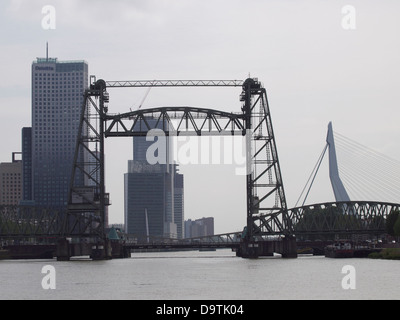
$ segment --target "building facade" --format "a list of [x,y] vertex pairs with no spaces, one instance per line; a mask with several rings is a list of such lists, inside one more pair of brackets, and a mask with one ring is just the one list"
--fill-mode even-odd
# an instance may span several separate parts
[[[183,175],[178,173],[178,165],[174,164],[171,158],[172,152],[172,146],[168,138],[157,143],[162,146],[155,156],[160,162],[152,165],[147,160],[148,152],[151,148],[153,141],[147,141],[145,137],[133,137],[133,160],[129,161],[124,183],[125,187],[125,231],[129,234],[183,239],[184,235],[184,180]],[[155,127],[154,119],[147,119],[148,123]],[[159,122],[159,128],[162,128],[163,123]]]
[[22,204],[28,205],[33,204],[32,171],[32,128],[31,127],[27,128],[23,128],[22,131],[22,175],[23,179]]
[[166,170],[165,165],[152,165],[130,160],[128,167],[128,173],[125,174],[124,187],[125,193],[124,197],[125,201],[125,215],[124,219],[125,231],[129,234],[144,236],[150,236],[182,239],[184,235],[184,182],[183,175],[178,172],[177,165],[170,165],[170,171]]
[[8,163],[0,163],[0,205],[19,205],[22,198],[22,161],[16,159],[15,154],[13,154],[12,162]]
[[206,217],[208,218],[203,218],[195,220],[188,219],[190,220],[185,221],[185,238],[193,238],[206,236],[210,236],[214,235],[214,218],[212,217]]
[[[24,148],[23,159],[27,162],[31,161],[31,174],[26,173],[24,180],[24,200],[31,201],[37,206],[52,207],[65,207],[68,202],[68,195],[78,130],[80,121],[81,109],[83,105],[83,94],[88,85],[88,64],[83,61],[59,61],[55,58],[38,58],[32,65],[32,110],[31,149],[30,161],[28,147]],[[29,133],[27,129],[22,143],[26,143]],[[29,194],[28,188],[31,188],[31,194]]]

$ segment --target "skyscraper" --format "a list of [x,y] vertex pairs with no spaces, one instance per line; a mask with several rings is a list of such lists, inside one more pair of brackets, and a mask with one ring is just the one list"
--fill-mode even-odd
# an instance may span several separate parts
[[185,222],[185,238],[200,237],[206,236],[210,236],[214,235],[214,218],[212,217],[206,217],[208,218],[204,218],[198,219],[194,221],[190,219],[186,221]]
[[128,167],[128,171],[125,175],[125,231],[130,234],[146,236],[147,235],[152,236],[183,239],[184,231],[184,214],[183,197],[184,193],[183,182],[183,175],[178,173],[177,165],[170,165],[170,172],[165,171],[165,165],[159,165],[139,164],[135,161],[130,160]]
[[[155,236],[173,238],[183,238],[184,232],[184,182],[183,175],[178,173],[178,166],[174,164],[171,158],[172,152],[170,152],[172,147],[168,138],[157,138],[166,140],[158,141],[159,145],[165,144],[164,147],[157,151],[157,158],[161,163],[152,165],[147,162],[147,152],[154,142],[150,141],[146,141],[146,137],[133,137],[133,160],[129,161],[128,166],[128,173],[125,174],[125,231],[130,234]],[[150,119],[145,120],[153,127],[156,120]],[[163,127],[160,121],[159,128]]]
[[32,65],[32,130],[31,134],[32,140],[32,172],[31,176],[32,192],[32,199],[37,206],[58,207],[63,207],[67,205],[71,174],[82,105],[84,91],[88,86],[88,64],[84,61],[60,61],[56,58],[47,58],[37,58]]

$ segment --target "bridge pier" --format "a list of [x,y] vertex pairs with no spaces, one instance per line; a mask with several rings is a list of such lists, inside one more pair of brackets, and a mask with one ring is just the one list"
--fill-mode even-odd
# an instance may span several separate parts
[[297,246],[295,237],[287,237],[278,240],[262,241],[243,241],[240,245],[236,255],[243,258],[256,259],[260,257],[273,256],[275,252],[281,254],[283,258],[297,258]]
[[58,240],[56,249],[56,253],[57,261],[69,261],[71,257],[71,250],[69,241],[66,238],[62,238]]
[[112,253],[112,258],[115,259],[119,259],[130,258],[131,256],[131,251],[130,247],[126,246],[118,241],[111,241]]
[[104,242],[93,244],[91,250],[90,258],[93,260],[111,260],[112,258],[112,248],[111,243],[107,238]]
[[283,258],[297,258],[298,255],[297,250],[297,245],[296,238],[293,236],[286,236],[281,242],[281,246],[282,248],[280,253],[281,253]]
[[71,243],[65,238],[60,238],[57,243],[56,253],[57,261],[69,261],[72,256],[89,256],[93,260],[107,260],[112,259],[112,250],[111,241],[107,240],[93,244],[89,243]]

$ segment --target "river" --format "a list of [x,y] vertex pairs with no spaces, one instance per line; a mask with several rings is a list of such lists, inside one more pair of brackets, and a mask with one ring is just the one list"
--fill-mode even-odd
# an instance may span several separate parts
[[[400,299],[400,261],[361,259],[332,259],[319,256],[300,256],[296,259],[283,259],[279,256],[254,260],[238,258],[229,250],[218,250],[214,252],[201,252],[195,251],[164,253],[134,253],[130,259],[116,259],[108,261],[93,261],[82,259],[66,262],[59,262],[55,260],[40,260],[0,261],[0,300],[22,299],[27,300],[65,300],[76,299],[81,300],[94,299],[111,300],[115,299],[144,300],[274,300],[289,299],[331,300],[342,299]],[[45,283],[54,282],[55,289],[43,289],[44,277],[55,276]],[[52,272],[41,269],[49,265],[55,268]],[[343,282],[351,284],[351,288],[345,289]],[[352,271],[346,271],[345,266],[350,266]]]

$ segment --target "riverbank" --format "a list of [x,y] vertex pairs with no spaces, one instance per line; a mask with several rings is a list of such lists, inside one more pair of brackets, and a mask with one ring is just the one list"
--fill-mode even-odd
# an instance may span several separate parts
[[375,259],[379,259],[396,260],[400,260],[400,248],[385,248],[378,252],[374,252],[368,255],[368,258]]

